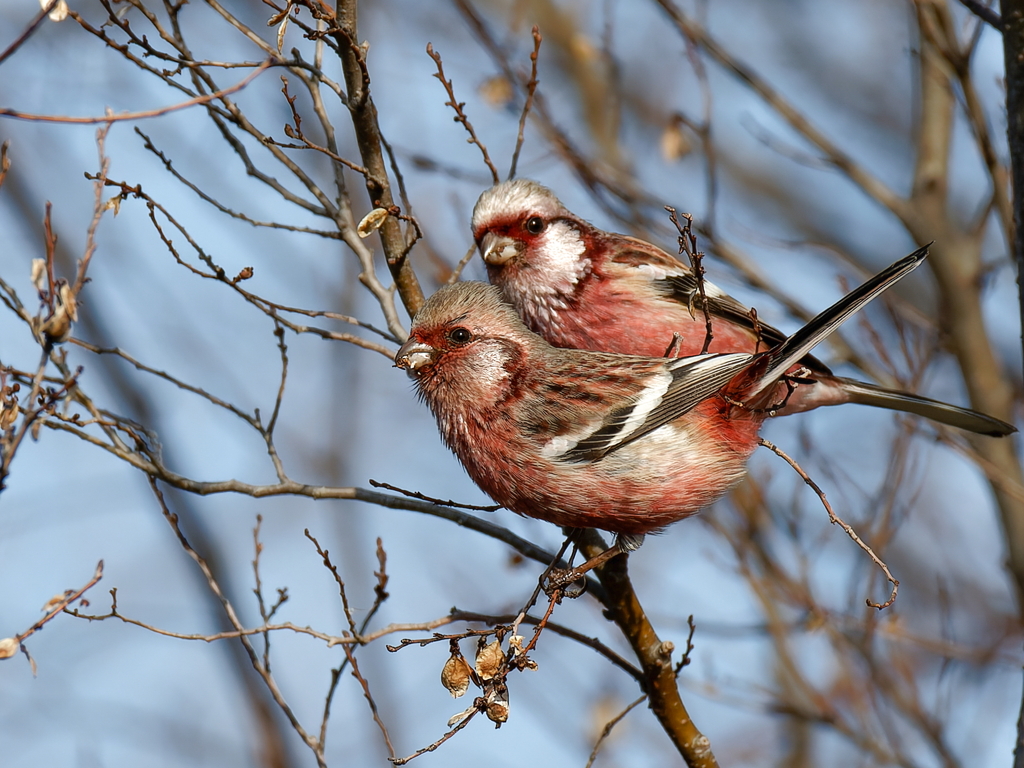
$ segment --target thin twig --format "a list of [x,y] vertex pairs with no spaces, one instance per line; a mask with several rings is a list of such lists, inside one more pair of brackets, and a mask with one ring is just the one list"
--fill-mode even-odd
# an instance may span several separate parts
[[380,717],[377,705],[370,691],[368,682],[359,670],[354,651],[351,646],[345,645],[343,649],[347,659],[352,668],[352,675],[360,684],[371,711],[374,720],[381,732],[389,755],[389,759],[394,763],[395,753],[387,728]]
[[835,514],[823,491],[797,463],[783,451],[766,439],[760,438],[759,442],[789,464],[805,482],[809,486],[815,491],[829,515],[830,522],[840,526],[847,534],[872,560],[881,570],[892,586],[891,594],[884,603],[877,603],[866,597],[866,604],[871,607],[880,610],[891,606],[896,600],[898,591],[899,581],[893,577],[888,567],[860,537],[852,527]]
[[38,12],[29,23],[26,28],[0,55],[0,65],[11,56],[31,37],[58,3],[58,0],[50,0]]
[[337,568],[330,559],[328,550],[322,549],[316,538],[310,533],[307,527],[303,532],[306,538],[313,543],[325,566],[332,574],[338,586],[344,612],[348,622],[350,631],[353,636],[358,636],[358,631],[348,599],[345,584],[341,577]]
[[478,708],[440,738],[430,745],[420,749],[406,757],[397,759],[393,758],[388,759],[395,765],[405,765],[415,758],[427,753],[435,751],[444,743],[466,727],[473,718],[482,710]]
[[502,508],[501,505],[474,505],[461,503],[450,500],[442,500],[428,496],[420,492],[407,490],[401,488],[390,484],[377,481],[371,478],[367,481],[372,487],[385,489],[395,491],[409,497],[425,501],[437,505],[469,510],[493,512]]
[[245,78],[234,86],[198,97],[170,106],[147,111],[128,113],[112,113],[98,117],[75,117],[31,114],[0,107],[0,116],[29,121],[46,122],[69,124],[91,124],[110,123],[133,120],[138,120],[161,116],[176,111],[205,104],[241,90],[273,64],[278,63],[271,59],[267,59]]
[[148,479],[152,490],[162,512],[176,536],[180,545],[199,567],[209,587],[220,603],[230,624],[234,629],[254,668],[261,678],[278,707],[288,720],[291,726],[302,740],[313,752],[321,766],[325,765],[316,737],[307,732],[290,706],[285,699],[272,674],[262,663],[252,644],[232,604],[224,593],[212,571],[204,558],[192,548],[180,528],[177,515],[170,511],[156,477],[151,475]]
[[[475,242],[469,248],[464,257],[462,257],[447,279],[446,284],[453,284],[459,280],[464,269],[472,259],[477,250]],[[1,182],[3,177],[0,177]]]
[[559,550],[549,564],[540,575],[538,579],[537,584],[530,597],[513,622],[511,630],[512,634],[518,634],[518,628],[521,622],[525,620],[529,611],[535,603],[544,587],[549,574],[562,560],[565,552],[573,541],[573,536],[567,536]]
[[604,742],[608,737],[615,726],[631,711],[637,706],[647,700],[648,696],[644,694],[631,703],[626,707],[617,715],[605,724],[591,752],[585,768],[591,768]]
[[461,123],[470,136],[467,143],[474,144],[480,149],[485,163],[492,175],[493,183],[498,184],[500,180],[499,174],[489,155],[486,146],[479,140],[471,123],[463,110],[466,102],[459,102],[454,93],[452,82],[446,79],[444,75],[442,59],[439,53],[434,52],[432,44],[428,43],[426,49],[427,54],[432,58],[437,67],[437,71],[434,75],[442,84],[450,98],[446,105],[452,107],[456,114],[455,122]]
[[534,48],[531,54],[531,75],[525,87],[526,91],[526,97],[519,121],[516,145],[512,157],[508,178],[512,180],[515,176],[520,153],[524,143],[524,134],[526,121],[533,103],[536,90],[539,83],[538,78],[538,59],[542,38],[537,25],[532,27],[532,34],[534,42]]

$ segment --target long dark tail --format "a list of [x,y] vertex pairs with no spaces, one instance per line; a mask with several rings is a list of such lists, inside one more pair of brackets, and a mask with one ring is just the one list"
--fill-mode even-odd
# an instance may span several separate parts
[[1014,426],[1000,420],[975,411],[935,400],[850,379],[837,377],[836,381],[844,392],[849,395],[849,402],[863,404],[918,415],[946,425],[989,436],[1004,436],[1017,431]]
[[[853,314],[920,265],[928,255],[928,246],[924,246],[876,275],[815,317],[803,327],[766,355],[767,365],[752,388],[745,392],[744,399],[748,402],[777,383],[786,372],[815,346],[833,332]],[[978,412],[927,398],[849,379],[835,377],[832,381],[843,392],[850,402],[869,405],[919,415],[937,422],[983,435],[1004,436],[1017,431],[1013,425]]]
[[811,349],[830,335],[845,321],[869,302],[919,266],[928,255],[928,246],[924,246],[913,253],[896,262],[849,293],[830,307],[813,318],[803,327],[766,355],[768,361],[767,366],[755,385],[745,393],[745,399],[749,401],[779,381],[789,368],[808,354]]

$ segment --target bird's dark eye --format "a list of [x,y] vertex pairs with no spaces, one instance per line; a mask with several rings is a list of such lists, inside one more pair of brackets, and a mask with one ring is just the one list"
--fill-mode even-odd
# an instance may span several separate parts
[[540,234],[543,230],[545,225],[542,218],[535,216],[530,218],[526,222],[525,227],[528,232],[534,235]]
[[457,327],[450,330],[447,334],[448,339],[453,343],[457,345],[464,345],[471,341],[473,337],[471,332],[467,329],[463,327]]

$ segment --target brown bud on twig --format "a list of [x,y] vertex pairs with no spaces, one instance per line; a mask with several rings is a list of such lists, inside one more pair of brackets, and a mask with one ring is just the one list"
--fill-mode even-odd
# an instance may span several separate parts
[[246,266],[231,280],[231,284],[233,285],[241,281],[248,280],[253,276],[254,272],[253,268],[250,266]]

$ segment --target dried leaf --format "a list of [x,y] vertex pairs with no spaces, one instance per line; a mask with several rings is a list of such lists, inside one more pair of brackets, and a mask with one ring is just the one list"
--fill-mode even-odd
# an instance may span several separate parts
[[77,313],[77,297],[70,285],[64,284],[60,286],[59,295],[61,304],[65,307],[72,322],[77,322],[78,318]]
[[284,40],[290,16],[286,12],[278,28],[277,35],[277,50],[278,54],[281,54],[283,47]]
[[465,710],[452,716],[447,722],[447,726],[450,728],[458,724],[478,710],[475,704]]
[[119,212],[121,197],[120,195],[115,195],[108,199],[104,205],[102,210],[113,210],[115,218]]
[[523,651],[524,636],[520,635],[515,635],[509,638],[509,649],[510,665],[520,669],[529,669],[534,670],[538,669],[537,663],[528,657]]
[[69,338],[73,322],[77,320],[77,299],[75,293],[67,283],[63,283],[59,290],[57,306],[53,312],[40,326],[40,330],[50,343],[60,343],[65,341]]
[[11,405],[4,403],[0,403],[0,431],[7,431],[14,423],[18,414],[17,404]]
[[268,20],[267,25],[269,27],[276,26],[290,13],[291,9],[290,4],[282,11],[274,15]]
[[41,608],[41,612],[48,613],[55,609],[59,605],[66,600],[68,594],[67,592],[55,595],[48,600]]

